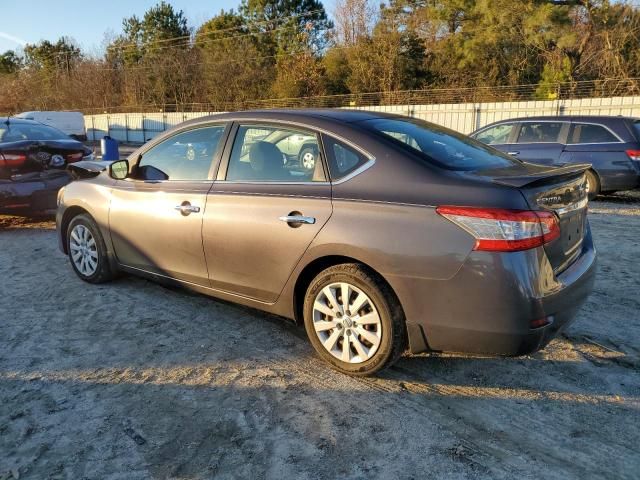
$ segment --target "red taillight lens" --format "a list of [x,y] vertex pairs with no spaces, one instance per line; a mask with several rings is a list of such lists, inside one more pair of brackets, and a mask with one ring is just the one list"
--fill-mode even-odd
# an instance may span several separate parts
[[531,249],[548,243],[560,236],[560,229],[556,216],[550,212],[545,212],[488,208],[445,206],[438,206],[436,211],[474,236],[476,240],[474,250],[489,251],[517,251]]
[[75,162],[81,160],[83,157],[83,153],[81,152],[77,152],[79,153],[75,153],[67,154],[66,157],[67,162]]
[[20,166],[26,162],[27,157],[25,153],[17,152],[4,152],[0,154],[0,166],[12,167],[16,167]]
[[638,161],[640,162],[640,150],[626,150],[626,153],[631,160]]
[[552,315],[546,317],[530,321],[530,327],[531,329],[535,329],[543,327],[553,323],[554,318]]

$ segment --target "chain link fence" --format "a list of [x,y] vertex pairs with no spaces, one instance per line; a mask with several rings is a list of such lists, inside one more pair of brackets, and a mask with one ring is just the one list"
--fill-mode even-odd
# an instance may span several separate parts
[[215,112],[275,108],[332,108],[412,105],[457,104],[546,100],[565,100],[640,95],[640,78],[629,79],[608,79],[550,84],[541,86],[537,84],[510,86],[437,88],[428,89],[317,96],[307,97],[240,100],[232,102],[165,104],[146,104],[84,109],[85,114],[127,113],[146,112],[180,113],[199,112]]

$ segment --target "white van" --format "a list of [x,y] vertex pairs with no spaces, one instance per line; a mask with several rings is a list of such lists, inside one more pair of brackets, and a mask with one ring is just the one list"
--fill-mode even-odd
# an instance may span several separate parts
[[33,120],[54,127],[72,137],[83,142],[87,140],[84,117],[81,112],[71,111],[32,111],[30,112],[25,112],[15,115],[18,118]]

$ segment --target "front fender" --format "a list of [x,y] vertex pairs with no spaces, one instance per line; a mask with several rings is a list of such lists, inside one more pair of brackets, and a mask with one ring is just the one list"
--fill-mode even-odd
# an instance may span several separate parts
[[[113,257],[113,248],[109,231],[109,210],[111,199],[111,189],[115,181],[108,176],[99,174],[95,178],[84,180],[77,180],[70,183],[59,193],[56,220],[56,227],[59,244],[62,251],[66,254],[66,228],[73,217],[82,213],[87,213],[93,218],[99,228],[111,259]],[[77,162],[81,163],[94,163],[92,162]]]

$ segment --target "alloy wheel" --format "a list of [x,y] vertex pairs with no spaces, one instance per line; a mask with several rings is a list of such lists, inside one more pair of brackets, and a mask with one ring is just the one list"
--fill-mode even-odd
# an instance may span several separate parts
[[314,168],[315,166],[315,156],[313,152],[309,151],[305,153],[304,153],[302,157],[302,164],[305,169],[310,170]]
[[313,306],[313,326],[317,336],[325,349],[338,360],[352,364],[361,363],[371,358],[377,352],[382,336],[382,325],[379,313],[370,298],[361,290],[348,282],[339,282],[327,285],[316,296]]
[[79,224],[71,230],[69,246],[72,260],[76,268],[83,276],[88,277],[92,276],[96,272],[98,265],[98,254],[96,242],[90,230],[85,225]]

